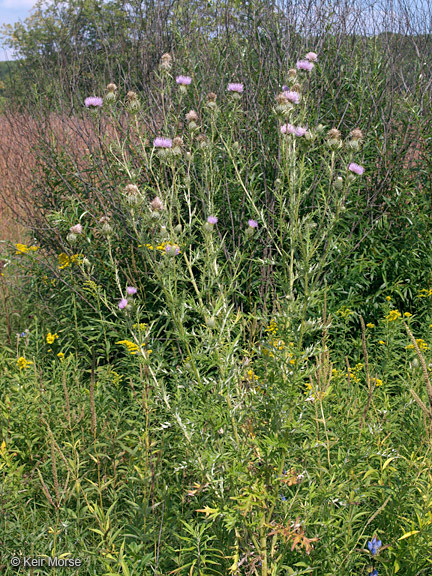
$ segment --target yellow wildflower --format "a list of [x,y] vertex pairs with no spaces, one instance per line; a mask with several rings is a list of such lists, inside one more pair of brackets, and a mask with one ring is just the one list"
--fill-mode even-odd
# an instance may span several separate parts
[[[416,339],[416,341],[417,345],[420,350],[428,350],[428,344],[422,339]],[[407,349],[414,349],[414,345],[412,344],[408,344],[410,345],[406,346]]]
[[386,320],[390,322],[390,321],[394,321],[399,319],[401,317],[401,313],[398,310],[394,309],[395,310],[391,310],[389,314],[386,316]]
[[247,373],[248,380],[251,382],[253,382],[259,379],[259,378],[254,372],[251,368]]
[[372,323],[368,323],[366,326],[371,329],[375,327],[376,326]]
[[408,318],[412,316],[412,314],[408,312],[405,312],[404,315],[404,317]]
[[373,378],[372,382],[375,383],[376,386],[381,386],[383,385],[383,381],[381,379],[377,378]]
[[15,245],[16,249],[16,254],[19,254],[28,253],[32,251],[35,251],[39,249],[39,247],[35,246],[30,246],[30,247],[25,244],[22,244],[18,243]]
[[379,344],[384,345],[385,345],[385,341],[381,340],[380,339]]
[[274,333],[278,331],[278,329],[277,324],[275,320],[272,320],[269,325],[265,328],[265,332],[270,333]]
[[63,361],[65,356],[63,352],[58,353],[57,355],[61,361]]
[[63,269],[70,265],[70,259],[68,255],[64,253],[60,253],[58,257],[58,267],[59,269]]
[[387,302],[391,301],[391,296],[387,296],[386,299]]
[[342,318],[348,318],[352,313],[352,312],[349,308],[345,307],[341,307],[337,312]]
[[49,332],[46,337],[46,340],[48,344],[53,344],[56,338],[57,340],[59,337],[57,333],[53,334],[52,334]]
[[423,289],[418,293],[418,297],[420,298],[425,297],[431,297],[432,295],[432,288],[428,289]]
[[17,364],[20,370],[26,369],[28,366],[33,364],[33,362],[31,361],[26,360],[24,357],[20,357],[17,361]]

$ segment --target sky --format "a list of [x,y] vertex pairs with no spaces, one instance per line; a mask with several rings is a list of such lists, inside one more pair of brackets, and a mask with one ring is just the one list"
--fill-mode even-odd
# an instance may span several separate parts
[[[0,0],[0,27],[5,24],[12,24],[21,20],[23,20],[29,16],[31,8],[36,4],[36,0]],[[0,41],[0,60],[6,60],[11,58],[12,54],[7,52],[1,44],[1,39]]]

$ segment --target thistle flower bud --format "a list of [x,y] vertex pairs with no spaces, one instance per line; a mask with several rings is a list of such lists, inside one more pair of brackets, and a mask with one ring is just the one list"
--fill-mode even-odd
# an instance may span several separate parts
[[77,224],[71,227],[70,228],[70,232],[74,234],[81,234],[83,230],[83,228],[81,224]]
[[325,128],[323,124],[319,124],[316,128],[316,129],[317,134],[322,134],[323,131],[324,133]]
[[302,86],[298,83],[294,84],[291,88],[291,90],[295,92],[300,92],[302,88]]
[[216,102],[217,96],[215,93],[211,92],[207,95],[207,102]]
[[341,138],[341,133],[338,129],[334,128],[332,128],[332,129],[328,131],[327,136],[330,139],[340,140]]
[[357,128],[350,132],[349,137],[353,140],[362,140],[363,138],[363,134],[361,130]]
[[67,236],[66,240],[72,245],[76,243],[77,239],[77,238],[76,234],[72,233],[69,233]]
[[129,112],[133,113],[138,111],[140,107],[141,106],[136,93],[132,91],[129,91],[126,96],[126,105]]
[[288,70],[288,77],[291,79],[295,79],[297,77],[297,73],[296,69],[292,68]]
[[327,134],[327,138],[326,142],[329,148],[334,151],[340,149],[342,146],[341,136],[341,132],[337,129],[335,128],[330,129]]
[[110,236],[112,232],[112,228],[110,224],[110,218],[106,216],[104,216],[100,218],[99,222],[101,225],[101,232],[106,236]]
[[107,93],[104,98],[104,101],[112,103],[116,100],[117,94],[116,95],[117,88],[116,84],[112,83],[109,83],[106,88],[107,92]]
[[193,132],[195,131],[199,128],[196,122],[195,121],[191,121],[190,123],[189,121],[188,128],[190,132]]
[[204,134],[199,134],[196,138],[196,139],[202,149],[208,147],[209,144],[207,136]]
[[198,115],[195,110],[191,110],[186,114],[186,118],[187,122],[196,122],[198,119]]
[[161,58],[160,64],[159,65],[159,69],[162,71],[167,71],[171,70],[172,66],[172,58],[170,54],[168,53],[164,53]]
[[210,328],[212,329],[215,328],[216,324],[216,320],[214,316],[213,316],[209,318],[206,318],[206,325]]
[[128,184],[124,189],[124,194],[126,202],[131,206],[136,206],[140,204],[141,202],[141,197],[140,192],[138,188],[135,184]]
[[181,234],[182,232],[182,226],[183,225],[179,224],[174,228],[174,232],[177,234]]
[[166,226],[161,226],[160,231],[161,236],[162,238],[166,238],[168,235],[168,231]]
[[162,201],[157,195],[150,203],[151,211],[161,212],[164,208]]
[[337,177],[334,183],[334,188],[338,191],[342,190],[343,188],[343,178],[341,177]]

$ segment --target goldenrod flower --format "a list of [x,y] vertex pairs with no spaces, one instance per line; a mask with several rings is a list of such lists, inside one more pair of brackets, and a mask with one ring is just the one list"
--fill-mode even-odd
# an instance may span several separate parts
[[69,257],[68,255],[64,253],[60,253],[58,257],[58,267],[59,269],[63,269],[70,265],[71,262]]
[[53,344],[56,338],[57,340],[59,337],[57,333],[53,334],[52,334],[49,332],[46,337],[46,340],[48,344]]
[[57,355],[61,361],[63,361],[65,356],[63,352],[58,353]]
[[31,361],[26,360],[24,357],[20,357],[17,361],[17,364],[20,370],[25,370],[28,366],[33,364],[33,362]]
[[372,323],[368,323],[366,326],[371,329],[375,327],[376,326]]
[[390,322],[390,321],[394,321],[399,319],[401,317],[401,313],[397,310],[391,310],[389,314],[386,316],[386,320]]

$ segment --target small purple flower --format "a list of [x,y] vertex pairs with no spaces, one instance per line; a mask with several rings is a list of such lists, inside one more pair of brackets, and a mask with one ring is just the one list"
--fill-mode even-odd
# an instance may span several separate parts
[[289,87],[287,85],[283,85],[282,88],[282,92],[284,92],[289,91]]
[[176,83],[180,85],[190,85],[192,80],[191,77],[187,76],[179,75],[181,76],[176,77]]
[[374,537],[371,542],[370,540],[368,543],[368,548],[372,555],[376,555],[380,548],[381,548],[382,544],[381,540],[377,540],[377,539],[374,535]]
[[98,97],[87,97],[84,102],[86,107],[89,108],[98,108],[102,106],[103,102],[102,98]]
[[314,68],[314,64],[308,60],[299,60],[296,65],[297,67],[297,69],[302,70],[310,71]]
[[284,124],[286,125],[282,125],[280,129],[282,134],[295,134],[296,129],[293,125],[289,124]]
[[368,576],[378,576],[378,571],[376,569],[372,569],[374,570],[370,571]]
[[128,300],[124,298],[122,298],[119,303],[118,305],[119,309],[123,309],[127,306],[128,302]]
[[256,229],[258,226],[258,222],[256,220],[250,219],[248,221],[248,226],[253,229]]
[[20,337],[24,338],[25,336],[26,338],[26,333],[24,332],[23,331],[20,335]]
[[286,496],[284,496],[280,495],[282,501],[286,501]]
[[130,295],[135,295],[137,292],[137,288],[128,286],[126,290],[127,294]]
[[171,148],[172,146],[172,140],[168,138],[158,137],[153,141],[153,146],[159,148]]
[[315,62],[316,61],[318,57],[316,53],[314,52],[309,52],[305,55],[305,59],[311,62]]
[[298,104],[300,100],[300,95],[298,92],[294,91],[291,91],[287,90],[289,91],[284,91],[283,94],[287,99],[289,101],[293,103]]
[[218,218],[214,216],[210,216],[207,218],[207,222],[212,225],[213,225],[217,224],[218,220]]
[[180,250],[178,246],[176,245],[167,244],[165,248],[166,253],[170,255],[178,255],[180,252]]
[[244,89],[244,88],[243,84],[239,83],[229,83],[227,89],[232,92],[242,93]]
[[351,163],[348,167],[349,170],[354,173],[358,175],[362,175],[364,172],[364,167],[361,166],[355,163]]
[[296,136],[301,137],[305,135],[307,131],[308,130],[302,127],[297,127],[295,131]]

